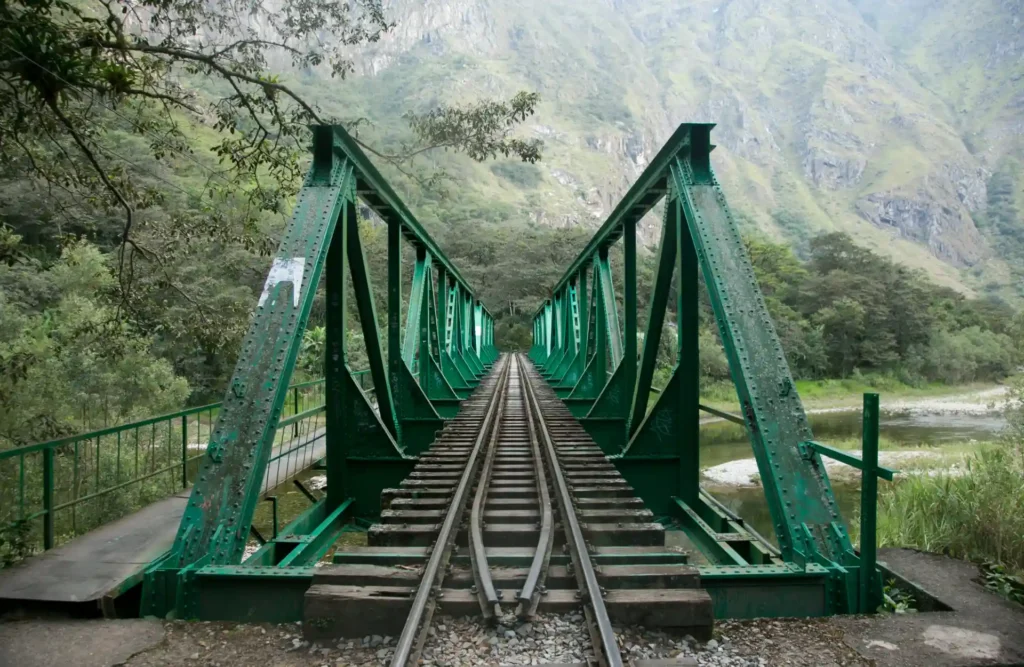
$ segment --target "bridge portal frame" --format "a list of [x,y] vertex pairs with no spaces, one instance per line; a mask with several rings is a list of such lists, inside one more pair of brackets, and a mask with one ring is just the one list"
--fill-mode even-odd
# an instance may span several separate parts
[[[716,617],[792,616],[875,611],[881,600],[881,579],[874,560],[874,493],[876,477],[892,478],[892,471],[877,466],[878,396],[866,395],[863,461],[816,443],[738,229],[710,163],[712,124],[681,124],[622,199],[535,313],[529,356],[559,396],[654,512],[675,520],[712,564],[700,567],[702,580],[714,599]],[[777,548],[700,487],[700,411],[743,425],[750,440],[778,544]],[[701,404],[699,381],[699,300],[702,276],[743,414],[735,416]],[[823,454],[861,468],[866,490],[862,505],[863,555],[853,546],[822,461]],[[637,285],[637,223],[664,200],[664,214],[645,334],[639,337]],[[670,301],[675,298],[676,362],[664,387],[650,406],[655,366]],[[622,298],[616,296],[610,257],[617,242],[622,241]]]
[[[302,616],[273,594],[275,586],[308,585],[310,570],[355,518],[379,515],[381,490],[399,484],[412,469],[417,454],[427,448],[496,359],[493,318],[457,270],[346,131],[340,126],[313,126],[313,161],[268,274],[172,549],[150,565],[143,578],[141,613],[165,617],[252,620],[295,620]],[[324,280],[326,303],[325,388],[326,494],[241,564],[267,462],[321,276]],[[386,336],[381,336],[357,210],[360,201],[384,221],[387,231],[387,293]],[[376,407],[349,368],[345,331],[349,306],[345,280],[350,280],[372,376]],[[403,242],[416,251],[408,293],[402,277]]]

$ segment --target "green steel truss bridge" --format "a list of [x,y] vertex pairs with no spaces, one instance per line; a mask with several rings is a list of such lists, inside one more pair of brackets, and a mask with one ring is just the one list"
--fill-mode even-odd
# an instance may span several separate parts
[[[530,589],[565,558],[551,555],[551,516],[561,516],[576,572],[591,573],[573,584],[591,609],[593,645],[609,647],[602,622],[630,607],[625,595],[603,595],[612,566],[631,568],[623,581],[643,578],[645,567],[678,568],[670,574],[704,591],[715,619],[872,612],[880,603],[882,570],[874,561],[874,506],[878,477],[892,479],[892,471],[877,466],[878,397],[865,395],[863,457],[855,458],[815,441],[735,223],[710,164],[711,124],[684,124],[674,133],[536,311],[529,355],[500,355],[494,344],[494,319],[472,289],[346,132],[339,127],[314,127],[313,163],[272,263],[223,403],[71,438],[0,452],[0,465],[20,472],[18,488],[0,489],[0,530],[20,529],[40,538],[45,552],[0,573],[0,604],[84,605],[106,613],[253,621],[320,620],[308,632],[328,632],[336,619],[363,616],[358,595],[331,589],[326,596],[344,596],[347,612],[317,617],[309,605],[324,604],[322,561],[359,569],[363,587],[379,582],[374,567],[416,566],[400,605],[408,658],[437,604],[459,604],[459,593],[435,600],[456,546],[469,539],[479,596],[491,595],[485,555],[530,565]],[[774,527],[775,542],[760,535],[700,487],[699,420],[702,411],[742,425],[748,433]],[[722,413],[699,403],[698,290],[703,277],[741,405],[739,414]],[[163,473],[171,476],[167,498],[54,547],[76,505]],[[273,489],[314,464],[325,468],[326,491],[309,495],[309,508],[247,553],[256,505]],[[665,208],[656,277],[644,336],[637,329],[636,224],[661,201]],[[356,213],[358,202],[376,211],[387,227],[386,331],[380,331]],[[324,379],[302,385],[291,384],[306,322],[321,280],[327,303]],[[863,471],[860,551],[852,544],[821,457],[834,457]],[[652,397],[652,378],[665,319],[675,310],[679,359],[666,386]],[[370,364],[364,372],[349,368],[344,332],[348,298],[354,298]],[[477,523],[493,504],[515,507],[494,512],[510,521],[542,515],[535,551],[515,555],[524,529]],[[340,549],[336,540],[357,522],[375,521],[367,547]],[[664,546],[664,523],[682,530],[693,557]],[[410,288],[402,276],[403,244],[416,252]],[[515,478],[532,485],[531,501],[515,501]],[[679,593],[681,615],[693,612],[694,592]],[[603,529],[594,517],[615,515],[619,527]],[[134,461],[120,453],[134,432]],[[624,279],[615,284],[612,261],[621,261]],[[116,435],[116,475],[100,463],[111,460]],[[480,598],[484,616],[500,601]],[[138,455],[150,429],[153,446]],[[468,538],[458,528],[465,519],[472,527]],[[349,570],[332,575],[351,584]],[[491,534],[509,542],[487,543]]]

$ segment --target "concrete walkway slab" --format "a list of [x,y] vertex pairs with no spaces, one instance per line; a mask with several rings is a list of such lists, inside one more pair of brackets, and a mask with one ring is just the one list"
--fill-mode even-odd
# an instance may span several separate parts
[[139,619],[111,621],[101,619],[72,621],[64,619],[37,619],[0,623],[0,667],[52,667],[71,664],[77,667],[109,667],[126,663],[133,656],[153,648],[165,639],[165,627],[159,622]]
[[969,667],[984,665],[1024,665],[1024,608],[985,589],[977,580],[979,573],[975,564],[943,556],[906,549],[881,549],[878,557],[894,571],[952,609],[948,611],[866,617],[835,617],[830,621],[845,630],[845,643],[880,667]]

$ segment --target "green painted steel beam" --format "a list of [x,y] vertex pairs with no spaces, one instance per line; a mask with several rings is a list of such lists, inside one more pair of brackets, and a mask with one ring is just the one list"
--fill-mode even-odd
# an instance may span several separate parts
[[636,385],[637,371],[637,312],[638,308],[636,274],[636,224],[626,224],[623,232],[624,248],[624,305],[623,358],[620,364],[624,389],[628,392],[626,404],[623,408],[623,415],[627,421],[627,432],[630,427],[630,411]]
[[681,124],[656,155],[638,179],[630,188],[588,244],[567,269],[562,279],[555,286],[551,292],[556,292],[562,289],[572,275],[576,274],[598,251],[611,245],[623,234],[623,224],[632,225],[646,214],[666,193],[668,185],[669,167],[676,157],[688,147],[693,129],[701,127],[712,128],[714,124]]
[[[343,426],[345,417],[344,382],[349,370],[347,365],[346,330],[347,296],[345,286],[348,246],[347,242],[348,234],[344,231],[333,236],[327,258],[325,284],[327,306],[325,316],[325,353],[326,473],[331,482],[327,489],[327,502],[330,507],[338,507],[345,499],[348,475],[344,451]],[[346,231],[348,219],[356,216],[354,204],[350,201],[343,207],[341,220],[337,223]]]
[[172,551],[181,567],[205,557],[223,563],[240,561],[247,540],[250,525],[286,396],[289,382],[336,224],[346,202],[352,193],[353,166],[335,155],[332,128],[319,126],[314,132],[314,162],[266,279],[256,313],[245,336],[239,358],[180,525]]
[[677,237],[679,224],[677,207],[673,205],[666,206],[662,227],[662,234],[653,295],[649,305],[649,314],[642,355],[637,377],[630,416],[631,433],[636,431],[647,412],[651,384],[654,373],[676,261],[678,248]]
[[326,517],[323,523],[307,535],[303,535],[299,544],[279,563],[277,567],[286,567],[312,565],[318,562],[329,550],[337,538],[342,534],[344,526],[348,519],[347,515],[351,508],[352,499],[348,499]]
[[[553,384],[562,377],[567,348],[561,330],[566,290],[578,279],[580,267],[595,263],[600,289],[593,292],[595,329],[604,328],[613,359],[610,377],[600,377],[586,341],[584,374],[565,400],[574,415],[586,414],[580,422],[651,507],[663,508],[672,496],[695,540],[702,540],[719,561],[735,563],[782,560],[798,566],[821,565],[827,571],[827,584],[816,591],[820,608],[830,612],[859,610],[874,593],[876,579],[860,573],[861,557],[854,553],[821,459],[823,453],[856,464],[856,459],[815,442],[739,232],[710,165],[710,124],[686,124],[679,128],[580,254],[536,314],[540,335],[538,365]],[[702,274],[741,405],[741,415],[726,415],[746,426],[779,543],[779,555],[764,549],[760,541],[746,539],[741,521],[702,501],[699,490],[699,414],[698,285]],[[636,367],[635,221],[667,195],[666,219],[643,356]],[[679,270],[677,311],[678,361],[669,382],[648,411],[655,354],[668,305],[671,275]],[[616,349],[615,295],[607,262],[609,245],[621,238],[624,243],[624,323],[620,349]],[[889,474],[867,459],[874,445],[865,439],[865,467],[875,476]]]
[[596,259],[596,268],[598,272],[601,289],[601,300],[602,308],[600,317],[603,324],[603,329],[607,337],[608,351],[612,368],[617,368],[623,357],[623,346],[622,333],[620,328],[612,274],[607,253],[600,253]]
[[400,428],[393,398],[393,390],[385,364],[378,331],[378,321],[370,276],[361,239],[359,235],[358,221],[353,215],[348,218],[348,260],[353,288],[365,344],[370,372],[373,382],[382,422],[392,437],[400,442]]
[[608,346],[607,321],[604,315],[601,277],[597,258],[595,258],[591,275],[591,294],[589,302],[588,329],[588,349],[590,353],[581,376],[569,397],[570,400],[576,400],[580,415],[576,412],[570,402],[570,411],[577,416],[585,416],[598,396],[607,381],[608,355]]
[[876,464],[873,468],[866,468],[862,459],[851,455],[845,451],[834,448],[815,441],[808,441],[800,444],[807,450],[812,450],[822,455],[833,459],[859,470],[872,469],[876,471],[877,476],[889,481],[893,480],[898,471],[882,466]]
[[341,152],[354,165],[357,178],[357,195],[389,224],[396,223],[400,225],[403,233],[407,239],[418,247],[424,247],[449,275],[467,291],[472,293],[471,287],[445,255],[380,173],[351,136],[341,126],[335,126],[335,149]]
[[421,351],[421,344],[426,336],[426,331],[421,325],[421,320],[426,293],[426,283],[431,267],[429,255],[425,249],[418,249],[413,271],[413,277],[408,304],[404,337],[401,356],[405,363],[411,367]]
[[676,433],[679,445],[679,467],[678,496],[690,504],[696,502],[699,487],[700,471],[700,366],[699,335],[700,269],[696,252],[686,232],[680,203],[677,198],[670,203],[676,214],[677,233],[676,237],[678,274],[677,297],[677,336],[678,340],[677,363],[674,373],[679,375],[678,396],[674,402],[665,404],[667,409],[674,410],[679,414],[680,422]]
[[[319,125],[313,129],[313,163],[270,269],[253,318],[171,551],[152,563],[144,575],[142,610],[146,613],[194,616],[196,607],[195,574],[204,567],[237,564],[241,559],[283,408],[287,390],[321,274],[326,270],[327,336],[324,366],[328,492],[315,511],[325,522],[302,535],[281,537],[272,549],[288,558],[287,564],[320,556],[349,512],[372,516],[379,513],[379,490],[403,479],[415,460],[405,450],[416,452],[426,446],[443,423],[431,402],[435,399],[449,417],[459,400],[441,374],[430,353],[444,335],[431,308],[430,265],[436,265],[447,294],[449,286],[460,304],[474,304],[469,319],[452,324],[461,338],[455,356],[482,373],[482,339],[473,350],[466,327],[472,322],[489,323],[490,313],[342,128]],[[386,367],[355,207],[358,196],[388,223],[388,362]],[[377,411],[348,367],[345,345],[346,280],[350,278],[367,349]],[[401,239],[416,247],[420,276],[414,276],[405,341],[402,337]],[[410,365],[421,363],[420,356],[429,388],[424,388],[411,373]]]
[[691,126],[690,148],[684,158],[674,160],[672,167],[673,186],[680,200],[691,239],[695,247],[742,408],[780,547],[787,560],[808,561],[819,556],[841,564],[852,549],[827,476],[816,452],[807,460],[801,453],[799,443],[814,439],[779,341],[737,227],[710,166],[710,126]]
[[791,564],[781,566],[769,565],[735,567],[701,565],[697,566],[701,577],[701,586],[711,596],[713,612],[716,619],[740,619],[798,617],[819,617],[834,613],[830,606],[829,595],[832,584],[829,570],[813,563],[803,567]]

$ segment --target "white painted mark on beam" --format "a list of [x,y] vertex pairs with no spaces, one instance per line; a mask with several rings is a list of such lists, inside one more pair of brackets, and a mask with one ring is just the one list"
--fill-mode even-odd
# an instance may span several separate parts
[[266,301],[272,288],[280,283],[291,282],[293,290],[293,307],[299,307],[300,293],[305,265],[305,257],[295,257],[293,258],[274,258],[273,262],[267,277],[258,305],[262,307]]

